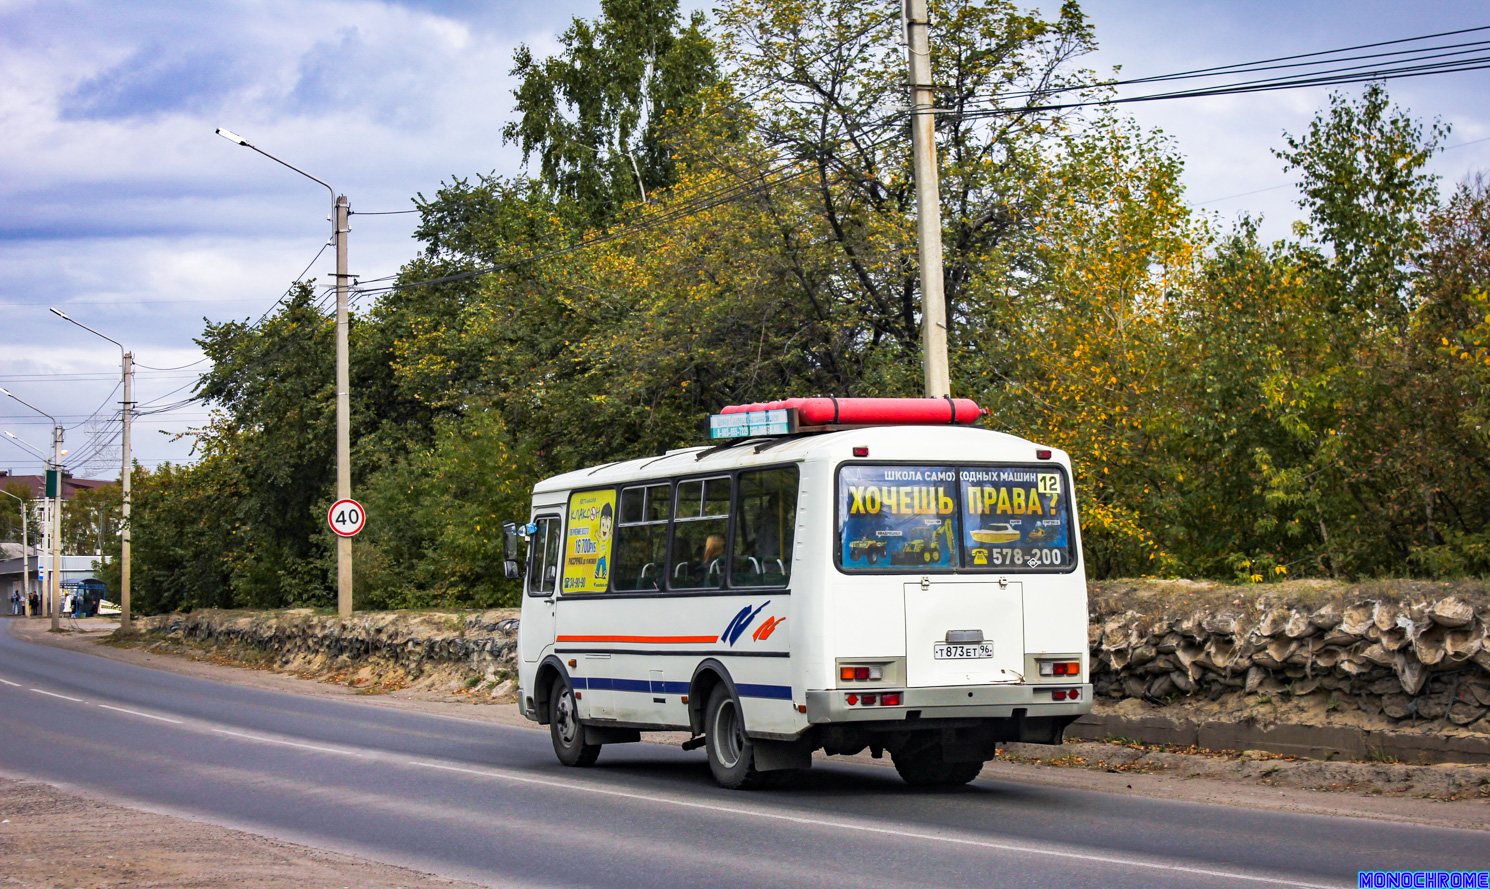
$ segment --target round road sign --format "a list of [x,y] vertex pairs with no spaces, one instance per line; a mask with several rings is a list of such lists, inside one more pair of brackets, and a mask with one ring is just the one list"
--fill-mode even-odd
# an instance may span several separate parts
[[365,511],[357,501],[350,499],[344,499],[333,504],[328,513],[328,523],[333,531],[337,534],[344,537],[351,537],[356,535],[362,530],[365,523],[366,515]]

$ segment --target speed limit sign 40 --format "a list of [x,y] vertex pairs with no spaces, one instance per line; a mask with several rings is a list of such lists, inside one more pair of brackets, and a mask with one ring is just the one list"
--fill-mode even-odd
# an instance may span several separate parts
[[362,530],[365,523],[366,513],[362,507],[357,501],[350,499],[342,499],[333,504],[328,513],[328,523],[331,529],[337,534],[344,537],[351,537],[356,535]]

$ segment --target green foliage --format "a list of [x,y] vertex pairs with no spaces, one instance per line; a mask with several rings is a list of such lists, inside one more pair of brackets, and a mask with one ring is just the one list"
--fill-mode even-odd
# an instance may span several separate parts
[[[224,512],[246,498],[244,491],[233,485],[231,468],[221,455],[209,455],[190,466],[162,465],[152,472],[137,466],[132,477],[132,609],[144,614],[199,607],[230,607],[240,604],[233,596],[229,563],[232,553],[242,545],[231,522],[224,520]],[[109,545],[109,561],[99,569],[98,576],[112,592],[120,589],[119,543],[116,537]]]
[[602,0],[600,20],[592,23],[576,18],[560,38],[562,54],[539,62],[525,45],[518,48],[511,73],[522,81],[514,92],[519,118],[503,128],[504,141],[518,144],[526,160],[537,154],[540,180],[549,188],[575,202],[597,223],[649,193],[673,184],[676,177],[668,129],[697,107],[701,93],[718,81],[713,45],[706,33],[704,15],[695,11],[685,27],[679,21],[677,0]]
[[1314,230],[1333,251],[1332,265],[1339,278],[1339,290],[1328,304],[1335,311],[1349,311],[1357,317],[1348,327],[1370,320],[1380,325],[1400,323],[1413,303],[1406,287],[1408,262],[1422,244],[1424,218],[1437,202],[1436,177],[1422,170],[1450,128],[1435,121],[1425,137],[1422,125],[1392,107],[1383,84],[1369,84],[1358,102],[1338,93],[1332,94],[1328,111],[1315,117],[1304,137],[1284,135],[1288,150],[1275,152],[1287,162],[1286,170],[1297,169],[1301,175],[1301,206],[1311,214]]
[[[20,543],[24,535],[30,544],[36,545],[42,532],[41,522],[37,513],[38,509],[28,486],[17,482],[11,482],[3,486],[3,491],[10,496],[0,495],[0,540]],[[22,533],[23,510],[26,517],[25,534]]]
[[359,568],[357,601],[360,608],[414,607],[434,604],[490,607],[517,604],[518,586],[502,578],[502,521],[525,517],[533,475],[526,462],[513,452],[507,432],[496,412],[477,410],[460,419],[437,422],[433,444],[413,451],[370,478],[361,497],[369,515],[368,526],[356,540]]
[[92,554],[102,552],[104,540],[117,535],[119,531],[122,506],[122,490],[117,484],[79,490],[64,504],[62,536],[63,553],[68,554]]

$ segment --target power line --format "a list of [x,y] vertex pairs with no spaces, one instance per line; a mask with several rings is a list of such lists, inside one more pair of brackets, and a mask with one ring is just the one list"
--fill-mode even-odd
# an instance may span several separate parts
[[[1375,53],[1362,56],[1326,59],[1320,57],[1376,47],[1415,42],[1460,34],[1490,30],[1490,25],[1472,28],[1438,33],[1375,43],[1205,68],[1190,69],[1172,73],[1134,78],[1108,80],[1042,88],[1037,91],[1013,91],[996,96],[970,97],[971,101],[995,101],[1100,88],[1107,88],[1190,79],[1291,68],[1308,68],[1354,60],[1382,59],[1402,55],[1418,55],[1419,59],[1400,60],[1409,61],[1439,57],[1422,55],[1447,49],[1490,46],[1490,40],[1411,49],[1390,53]],[[1281,65],[1275,63],[1317,57],[1318,61]],[[1352,66],[1352,70],[1365,69],[1367,65]]]
[[188,364],[177,367],[169,368],[156,368],[141,364],[136,361],[134,365],[138,368],[145,368],[155,371],[164,371],[169,372],[174,371],[178,371],[195,366],[210,360],[207,356],[204,357]]
[[[42,380],[59,382],[64,381],[102,381],[115,380],[120,377],[117,373],[58,372],[54,373],[1,375],[0,382],[13,382]],[[162,371],[153,368],[150,370],[172,374],[179,373],[180,369]],[[148,376],[153,379],[160,379],[157,375],[153,373],[144,376]]]
[[[1163,100],[1233,95],[1308,87],[1327,86],[1490,69],[1490,55],[1474,55],[1468,58],[1458,58],[1490,47],[1490,40],[1471,43],[1477,49],[1458,52],[1436,52],[1447,47],[1427,47],[1409,52],[1414,58],[1397,60],[1382,66],[1357,65],[1137,96],[1097,99],[1004,109],[1000,108],[976,109],[956,113],[963,120],[1042,111],[1055,111]],[[1243,70],[1251,70],[1259,63],[1241,63],[1236,65],[1123,81],[1054,88],[1047,93],[1137,83],[1159,82],[1192,77],[1201,72],[1239,73]],[[1316,67],[1344,60],[1328,59],[1303,65],[1283,67]],[[997,97],[974,97],[972,101],[1004,101],[1016,93]],[[1382,43],[1400,43],[1434,38],[1439,34]],[[1332,50],[1308,55],[1319,56],[1335,54],[1349,50]],[[1490,29],[1485,27],[1446,34]],[[1392,52],[1381,57],[1401,54]]]
[[119,380],[101,405],[87,418],[69,428],[75,428],[89,422],[94,418],[107,406],[109,402],[118,391],[122,385],[123,380]]

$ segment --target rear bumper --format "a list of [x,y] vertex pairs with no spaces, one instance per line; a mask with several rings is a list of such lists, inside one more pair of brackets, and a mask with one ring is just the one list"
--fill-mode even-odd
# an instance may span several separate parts
[[844,690],[806,691],[807,718],[810,724],[977,718],[1006,718],[1014,716],[1016,709],[1023,710],[1025,716],[1078,716],[1091,712],[1093,687],[1089,684],[1059,686],[1081,689],[1080,699],[1073,701],[1052,701],[1050,686],[1015,685],[986,685],[913,688],[903,690],[901,707],[851,706],[846,703]]

